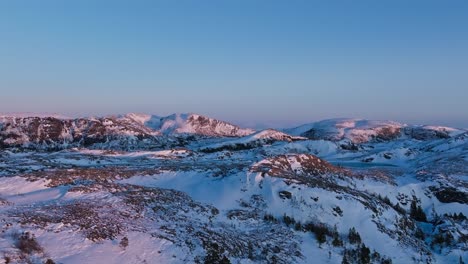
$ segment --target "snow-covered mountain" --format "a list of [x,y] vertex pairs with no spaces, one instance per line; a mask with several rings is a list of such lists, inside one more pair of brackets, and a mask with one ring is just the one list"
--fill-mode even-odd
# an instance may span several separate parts
[[69,118],[26,115],[0,118],[0,263],[313,263],[468,263],[468,133],[464,130],[433,126],[415,126],[386,121],[370,121],[354,119],[340,119],[328,120],[281,131],[269,129],[256,132],[192,113],[165,117],[139,114],[128,114],[124,116],[92,118]]
[[346,119],[334,119],[326,120],[304,125],[294,128],[284,130],[288,133],[307,137],[311,139],[322,139],[336,141],[347,139],[351,140],[354,143],[361,143],[366,142],[372,139],[377,139],[388,140],[396,138],[400,135],[400,130],[403,126],[402,124],[390,121],[373,121],[357,119]]
[[387,141],[396,139],[402,137],[408,137],[420,140],[425,140],[447,138],[466,132],[464,130],[440,126],[419,126],[403,124],[392,121],[378,121],[358,119],[342,118],[337,119],[331,119],[303,125],[295,128],[285,129],[284,131],[292,135],[303,136],[312,139],[321,139],[334,141],[338,141],[346,139],[354,143],[363,143],[371,141]]
[[78,118],[74,119],[57,116],[51,116],[28,114],[19,114],[11,116],[0,116],[0,146],[9,147],[25,147],[49,149],[56,149],[74,147],[80,147],[115,148],[119,146],[123,148],[138,148],[140,141],[145,140],[144,145],[156,148],[162,144],[167,145],[174,142],[174,140],[168,140],[161,136],[195,135],[207,137],[236,137],[245,136],[256,132],[250,129],[244,129],[226,122],[194,114],[175,114],[165,117],[134,113],[120,116]]
[[139,142],[144,142],[147,144],[154,144],[158,142],[155,137],[159,133],[130,119],[115,117],[66,119],[54,117],[5,117],[0,117],[0,146],[7,147],[19,147],[42,148],[47,149],[56,148],[56,149],[80,146],[88,147],[92,145],[107,146],[126,145]]
[[245,136],[254,133],[255,131],[251,129],[245,129],[229,123],[197,114],[189,113],[191,114],[174,114],[164,117],[152,116],[148,115],[128,114],[127,117],[138,120],[144,125],[162,133],[163,134],[193,134],[205,136],[222,137],[236,137]]

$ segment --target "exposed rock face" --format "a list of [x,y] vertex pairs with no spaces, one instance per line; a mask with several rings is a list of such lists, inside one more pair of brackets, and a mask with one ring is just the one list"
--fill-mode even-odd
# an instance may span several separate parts
[[[146,149],[148,146],[157,145],[165,141],[163,136],[168,137],[180,137],[184,135],[197,135],[205,137],[240,137],[252,134],[254,130],[241,128],[230,123],[194,114],[176,114],[166,117],[160,117],[148,115],[129,114],[124,116],[114,117],[86,118],[68,119],[52,117],[37,117],[33,116],[11,117],[0,117],[0,147],[20,147],[46,149],[60,149],[75,147],[124,148],[131,146],[144,145]],[[178,142],[176,138],[168,141]]]
[[451,137],[448,131],[442,129],[440,130],[433,129],[426,127],[406,127],[403,129],[403,133],[408,136],[415,139],[420,140],[424,140],[443,139],[449,138]]
[[264,172],[271,176],[284,177],[288,175],[315,176],[330,173],[345,173],[346,170],[337,167],[313,155],[307,154],[296,154],[292,155],[281,155],[266,159],[256,164],[252,167],[252,171],[257,172]]
[[463,204],[468,204],[468,193],[457,189],[452,187],[439,187],[441,188],[432,187],[431,190],[435,195],[440,202],[445,203],[451,203],[455,202]]
[[98,118],[60,119],[52,117],[5,117],[0,120],[1,125],[0,130],[0,146],[7,147],[31,147],[56,148],[64,148],[68,146],[89,146],[98,143],[103,143],[113,141],[121,141],[151,139],[155,139],[156,132],[129,119],[113,117]]
[[160,124],[154,127],[154,128],[160,131],[164,134],[192,134],[216,137],[240,137],[252,134],[256,131],[249,129],[244,129],[230,123],[207,117],[195,114],[175,114],[160,119]]

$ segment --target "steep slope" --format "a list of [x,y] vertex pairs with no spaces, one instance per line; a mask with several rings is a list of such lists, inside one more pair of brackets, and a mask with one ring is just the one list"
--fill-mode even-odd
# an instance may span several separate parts
[[250,129],[244,129],[226,122],[194,114],[175,114],[165,117],[151,115],[130,113],[122,116],[95,117],[70,119],[53,116],[29,114],[23,114],[12,116],[0,116],[0,147],[21,147],[47,149],[89,146],[100,148],[116,148],[137,147],[141,145],[153,146],[162,144],[167,145],[183,145],[187,143],[179,136],[188,135],[196,135],[206,137],[242,137],[256,132]]
[[327,174],[331,173],[336,174],[348,174],[348,171],[337,167],[329,163],[328,162],[313,155],[307,154],[289,154],[285,155],[281,155],[265,159],[252,166],[251,170],[254,172],[261,172],[270,176],[286,178],[290,175],[299,176],[314,176]]
[[[195,200],[210,203],[218,209],[221,217],[226,217],[226,223],[251,230],[251,225],[259,227],[267,223],[280,224],[290,228],[290,241],[302,240],[300,252],[292,254],[290,259],[285,258],[283,248],[274,249],[280,260],[266,253],[266,259],[254,254],[257,262],[261,263],[278,261],[280,263],[340,263],[344,257],[351,263],[362,263],[362,248],[369,248],[369,254],[372,258],[368,263],[390,263],[389,258],[395,263],[450,263],[468,257],[463,251],[466,247],[466,231],[468,221],[458,216],[461,212],[465,213],[466,206],[455,202],[443,204],[434,196],[430,194],[430,184],[426,182],[410,181],[395,182],[394,175],[389,171],[371,171],[363,170],[352,172],[330,164],[324,160],[309,154],[287,154],[267,158],[259,161],[252,165],[248,172],[241,171],[231,172],[221,177],[208,177],[212,170],[192,172],[165,171],[157,175],[143,176],[136,176],[125,179],[123,183],[159,188],[174,189],[187,193]],[[413,203],[424,211],[427,219],[420,218],[418,211],[413,211]],[[248,259],[248,249],[244,255],[230,256],[234,259]],[[441,237],[451,237],[448,244],[439,241]],[[277,242],[271,242],[270,247],[274,248],[278,246]],[[457,218],[453,218],[452,214],[457,214]],[[254,246],[258,244],[249,240]]]
[[155,115],[144,114],[138,113],[130,113],[123,116],[124,117],[133,120],[138,123],[149,128],[153,130],[158,130],[156,129],[160,126],[161,120],[163,117]]
[[159,122],[153,121],[151,124],[151,128],[159,131],[164,134],[192,134],[215,137],[239,137],[248,135],[254,133],[254,130],[248,129],[244,129],[232,124],[212,118],[190,113],[191,114],[175,114],[165,117],[160,118]]
[[72,146],[88,146],[107,143],[111,147],[126,146],[133,143],[146,140],[146,144],[156,143],[157,141],[155,137],[158,133],[136,122],[131,119],[115,117],[91,118],[63,119],[52,117],[2,117],[0,120],[0,146],[5,147],[21,147],[51,149],[52,148],[66,148]]

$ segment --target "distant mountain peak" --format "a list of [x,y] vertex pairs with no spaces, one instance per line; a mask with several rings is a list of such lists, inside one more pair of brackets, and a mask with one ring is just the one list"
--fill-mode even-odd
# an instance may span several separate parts
[[162,116],[134,113],[130,113],[124,116],[129,118],[165,135],[184,134],[193,134],[205,136],[226,137],[239,137],[249,135],[255,132],[255,130],[242,128],[234,124],[194,113],[176,113],[166,116]]
[[164,134],[195,134],[207,136],[236,137],[248,135],[254,133],[255,131],[251,129],[245,129],[227,122],[216,119],[193,113],[182,113],[180,114],[174,114],[160,119],[160,123],[157,129]]
[[409,125],[393,121],[385,120],[371,120],[352,118],[337,118],[333,119],[329,119],[307,124],[284,130],[288,134],[306,137],[310,139],[319,139],[335,141],[348,140],[354,143],[365,143],[373,140],[386,141],[396,139],[404,136],[419,140],[423,140],[441,138],[445,138],[457,135],[464,132],[463,130],[437,126],[419,126]]

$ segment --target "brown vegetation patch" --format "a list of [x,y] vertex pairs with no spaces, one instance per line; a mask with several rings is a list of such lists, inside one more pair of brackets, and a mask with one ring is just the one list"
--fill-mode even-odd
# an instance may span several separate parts
[[11,238],[15,241],[15,245],[22,253],[27,254],[31,254],[36,252],[38,253],[42,253],[43,249],[39,244],[36,239],[34,235],[28,232],[24,232],[21,234],[17,233],[13,233]]
[[48,171],[35,172],[23,175],[21,175],[31,181],[42,179],[50,180],[47,187],[55,187],[65,185],[85,185],[93,183],[108,183],[117,180],[129,178],[138,175],[147,175],[160,173],[158,169],[130,169],[123,167],[108,167],[106,168],[87,168],[65,169],[60,169]]
[[110,204],[99,204],[89,201],[78,201],[73,203],[61,205],[50,205],[39,207],[34,207],[27,210],[11,212],[12,216],[20,217],[20,224],[38,226],[44,228],[49,224],[60,223],[76,227],[85,234],[87,238],[93,241],[97,241],[107,239],[114,239],[126,229],[125,223],[132,215],[125,212],[120,208],[116,208]]
[[[264,162],[251,168],[251,171],[256,172],[261,172],[266,173],[271,176],[289,178],[290,175],[301,175],[316,176],[333,173],[334,174],[342,174],[346,175],[351,174],[348,170],[334,166],[326,161],[310,154],[301,154],[299,155],[281,155],[269,158]],[[292,163],[300,164],[297,168],[293,168]]]

